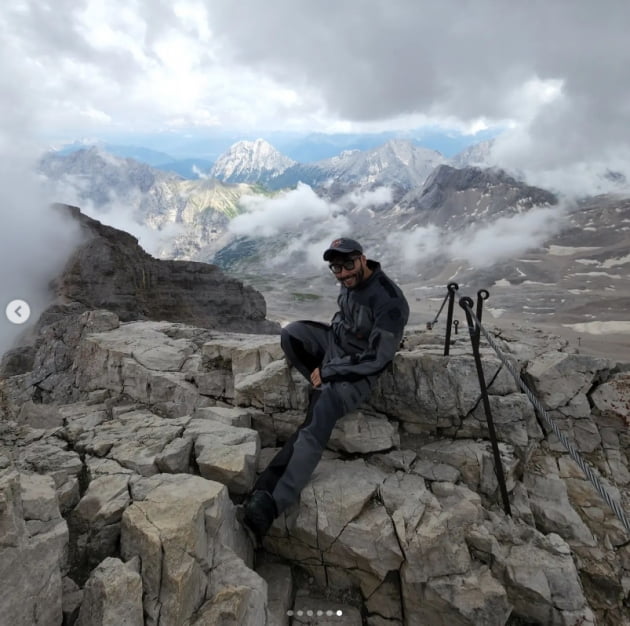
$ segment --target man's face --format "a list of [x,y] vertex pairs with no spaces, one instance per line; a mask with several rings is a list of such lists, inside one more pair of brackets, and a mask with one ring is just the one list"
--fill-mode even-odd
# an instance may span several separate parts
[[347,288],[350,289],[357,287],[364,280],[367,267],[367,261],[365,255],[355,254],[341,255],[331,258],[329,267],[338,281]]

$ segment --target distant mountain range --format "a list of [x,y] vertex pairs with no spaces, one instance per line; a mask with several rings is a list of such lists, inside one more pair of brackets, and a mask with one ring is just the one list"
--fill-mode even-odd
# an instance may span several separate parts
[[[130,158],[160,170],[192,179],[213,176],[224,182],[247,182],[264,184],[277,189],[294,185],[300,180],[312,185],[317,185],[330,178],[356,179],[356,175],[351,172],[364,166],[355,163],[357,155],[362,160],[371,160],[377,163],[366,163],[364,167],[381,169],[378,165],[379,160],[399,157],[403,160],[416,157],[421,171],[441,163],[450,163],[458,167],[469,165],[483,166],[487,162],[481,158],[482,151],[488,157],[491,140],[463,149],[450,159],[438,151],[420,146],[416,140],[396,138],[392,133],[382,133],[378,135],[335,135],[313,134],[304,139],[304,144],[294,144],[282,136],[280,140],[290,153],[300,155],[296,160],[264,139],[236,141],[214,159],[200,156],[189,156],[177,158],[167,153],[139,146],[85,141],[72,143],[52,152],[64,156],[94,147],[105,153],[122,158]],[[417,173],[411,173],[407,182],[417,183]],[[389,146],[389,155],[384,154],[384,146]],[[343,169],[349,169],[348,175],[344,176]],[[407,162],[412,170],[415,164]]]
[[[160,253],[161,257],[216,262],[231,271],[250,276],[272,275],[303,282],[306,275],[315,290],[320,273],[309,262],[336,233],[349,233],[363,241],[370,254],[396,269],[396,276],[413,290],[452,281],[509,291],[511,306],[520,308],[524,315],[551,316],[561,313],[570,324],[615,320],[630,307],[630,200],[612,195],[589,198],[570,206],[560,206],[552,192],[530,186],[498,169],[469,166],[486,162],[492,146],[487,142],[471,148],[451,159],[403,140],[394,140],[367,150],[345,151],[334,157],[310,163],[296,163],[261,140],[237,143],[221,157],[203,178],[191,179],[92,147],[65,154],[49,153],[41,160],[41,171],[51,186],[51,199],[92,208],[91,215],[112,206],[123,207],[127,216],[153,229],[171,233]],[[233,219],[252,226],[232,233]]]

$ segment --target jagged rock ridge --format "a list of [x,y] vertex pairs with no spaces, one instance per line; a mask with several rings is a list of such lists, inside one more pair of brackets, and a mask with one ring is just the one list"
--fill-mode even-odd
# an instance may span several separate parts
[[422,185],[429,174],[436,166],[447,161],[439,152],[416,146],[409,140],[390,140],[382,146],[366,151],[355,150],[342,152],[339,156],[308,164],[296,164],[269,182],[269,186],[274,189],[292,186],[301,181],[315,187],[330,181],[343,185],[353,185],[359,187],[368,186],[373,187],[381,185],[407,189]]
[[[627,624],[630,563],[628,537],[622,526],[553,437],[543,431],[529,403],[492,352],[483,347],[483,358],[514,518],[503,515],[473,361],[466,344],[456,340],[449,357],[443,357],[439,338],[428,332],[410,332],[403,348],[363,409],[339,421],[325,456],[298,504],[275,522],[254,570],[251,548],[234,517],[234,506],[277,447],[303,418],[309,386],[284,360],[276,337],[220,333],[167,322],[122,322],[110,311],[92,311],[68,316],[43,329],[32,371],[1,380],[0,487],[6,504],[0,512],[0,543],[3,585],[14,593],[3,596],[2,615],[18,626],[37,615],[53,623],[107,624],[120,606],[138,625],[287,624],[287,610],[342,609],[350,623],[396,626],[451,622],[458,624]],[[532,331],[498,336],[501,347],[514,358],[557,422],[627,508],[629,492],[627,415],[630,367],[566,351],[566,344]],[[55,347],[61,342],[69,348],[62,368]]]
[[80,224],[87,240],[70,257],[62,274],[55,283],[56,294],[66,301],[77,302],[87,309],[106,308],[114,312],[124,321],[143,319],[179,321],[207,328],[236,329],[257,332],[278,331],[277,326],[265,320],[266,308],[264,298],[257,291],[226,275],[216,266],[194,262],[158,260],[144,252],[134,237],[122,231],[105,225],[84,215],[77,207],[58,205],[57,210],[68,210]]

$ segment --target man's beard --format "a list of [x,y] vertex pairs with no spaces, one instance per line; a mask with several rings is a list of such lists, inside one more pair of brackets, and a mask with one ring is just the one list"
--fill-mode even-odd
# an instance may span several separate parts
[[[364,268],[362,267],[353,274],[338,279],[341,285],[346,286],[346,288],[351,289],[355,288],[363,282],[364,278]],[[348,287],[344,284],[346,280],[354,278],[354,284],[352,287]]]

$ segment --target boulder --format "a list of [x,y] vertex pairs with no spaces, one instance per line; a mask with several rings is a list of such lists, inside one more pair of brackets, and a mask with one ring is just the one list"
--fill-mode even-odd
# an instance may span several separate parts
[[[123,513],[121,532],[121,554],[125,561],[139,556],[141,565],[140,571],[143,587],[143,605],[147,623],[164,626],[187,622],[203,607],[205,602],[218,593],[231,594],[229,587],[217,585],[212,573],[226,558],[226,550],[234,568],[236,558],[244,558],[251,563],[243,531],[235,520],[233,506],[228,497],[227,488],[219,483],[188,475],[165,475],[148,479],[141,479],[132,486],[133,502]],[[251,593],[260,593],[257,586]]]
[[30,624],[60,624],[62,620],[62,577],[68,567],[68,527],[60,513],[52,477],[21,473],[9,468],[0,471],[0,580],[0,614],[5,623],[20,626]]
[[142,581],[137,569],[138,565],[137,560],[125,564],[118,559],[108,557],[99,564],[92,572],[85,586],[83,598],[77,621],[75,626],[144,626],[142,599]]

